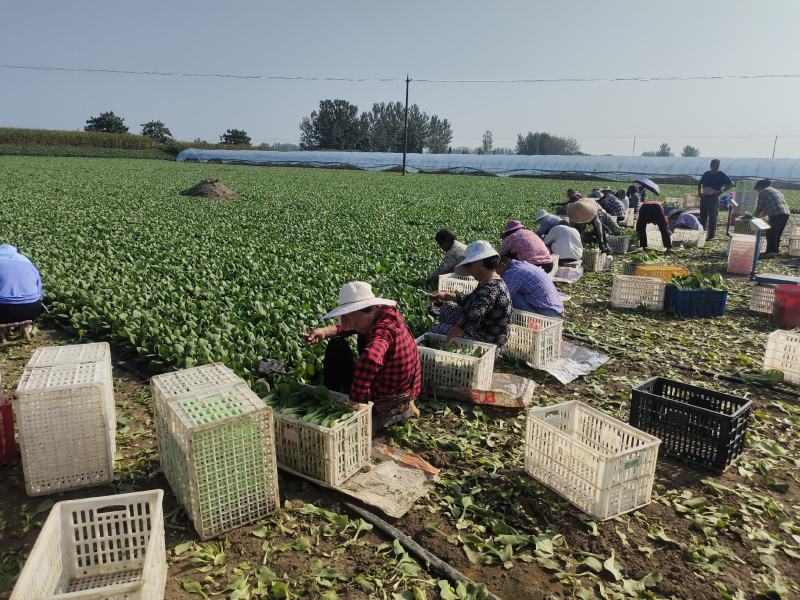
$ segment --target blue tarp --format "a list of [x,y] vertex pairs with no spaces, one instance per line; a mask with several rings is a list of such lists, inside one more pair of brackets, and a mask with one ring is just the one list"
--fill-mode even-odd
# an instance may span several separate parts
[[[478,173],[502,176],[591,176],[611,180],[627,181],[643,176],[655,179],[681,177],[699,178],[709,167],[710,158],[595,156],[549,156],[448,154],[407,154],[407,168],[408,172],[439,173]],[[348,167],[374,171],[398,169],[402,166],[402,153],[340,152],[306,151],[283,152],[248,150],[211,150],[187,149],[178,154],[177,161],[215,162],[281,166]],[[737,158],[720,158],[723,171],[734,179],[769,178],[775,181],[792,182],[800,181],[800,159]]]

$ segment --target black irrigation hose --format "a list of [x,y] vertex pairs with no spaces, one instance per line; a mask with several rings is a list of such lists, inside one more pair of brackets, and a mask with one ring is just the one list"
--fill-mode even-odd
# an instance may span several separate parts
[[[668,362],[667,364],[672,367],[681,370],[700,374],[715,379],[726,381],[733,383],[743,384],[765,388],[782,393],[792,398],[792,402],[797,402],[800,395],[797,390],[793,390],[783,385],[766,382],[749,381],[737,375],[730,375],[674,362]],[[626,352],[625,348],[605,343],[599,342],[590,338],[564,333],[562,336],[568,339],[619,352]]]
[[[376,527],[388,536],[397,539],[402,546],[411,554],[428,565],[432,570],[453,582],[474,583],[462,573],[424,548],[410,537],[373,513],[350,503],[344,502],[345,507]],[[488,596],[489,600],[501,600],[501,598],[489,592]]]

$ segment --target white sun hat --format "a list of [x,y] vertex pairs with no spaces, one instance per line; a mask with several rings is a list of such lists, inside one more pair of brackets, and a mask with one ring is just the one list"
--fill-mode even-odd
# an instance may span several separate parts
[[534,222],[537,222],[549,215],[548,211],[544,209],[540,209],[536,214],[534,218]]
[[479,240],[470,243],[467,247],[465,257],[454,269],[455,273],[462,276],[469,274],[465,267],[469,264],[487,258],[494,256],[500,256],[488,241]]
[[339,304],[336,308],[327,313],[323,318],[331,318],[336,317],[363,309],[368,307],[377,305],[390,306],[396,306],[396,302],[388,299],[379,298],[374,295],[371,285],[365,282],[356,281],[347,283],[340,288],[338,296]]

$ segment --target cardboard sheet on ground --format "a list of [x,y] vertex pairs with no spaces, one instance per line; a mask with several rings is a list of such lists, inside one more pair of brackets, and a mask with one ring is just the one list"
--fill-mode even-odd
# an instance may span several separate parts
[[581,267],[575,268],[571,268],[559,267],[553,280],[554,282],[572,284],[577,282],[583,276],[583,270]]
[[418,499],[426,495],[427,491],[425,484],[428,479],[434,477],[439,471],[417,456],[397,449],[389,449],[377,441],[373,445],[372,462],[369,468],[363,469],[338,486],[334,487],[290,469],[279,467],[284,470],[321,486],[351,497],[362,503],[378,509],[386,515],[393,518],[402,517],[408,512]]
[[[579,377],[591,373],[609,360],[609,356],[601,352],[586,347],[573,344],[562,340],[561,349],[561,358],[540,368],[554,377],[563,384],[567,384]],[[529,362],[528,366],[533,367]]]
[[436,391],[438,396],[484,405],[489,405],[507,408],[524,408],[530,404],[535,387],[535,382],[527,378],[507,373],[493,373],[491,388],[486,390],[438,387]]

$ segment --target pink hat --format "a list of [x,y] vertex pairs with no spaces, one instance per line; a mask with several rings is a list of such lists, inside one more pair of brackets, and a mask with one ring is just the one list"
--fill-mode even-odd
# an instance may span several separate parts
[[507,223],[503,236],[508,235],[520,229],[524,229],[525,226],[520,221],[516,220],[512,220]]

